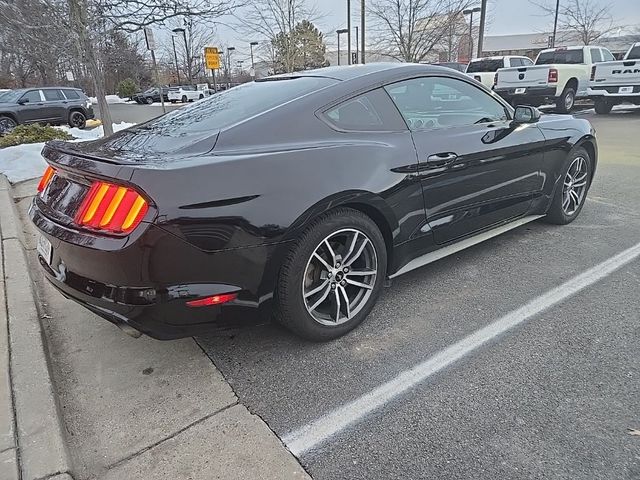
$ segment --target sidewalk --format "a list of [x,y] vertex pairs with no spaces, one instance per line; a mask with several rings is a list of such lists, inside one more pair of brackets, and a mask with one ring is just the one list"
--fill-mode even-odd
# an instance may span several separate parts
[[[5,270],[3,275],[9,306],[15,303],[14,297],[22,297],[20,327],[33,324],[32,336],[41,338],[39,331],[42,322],[52,380],[33,376],[38,370],[31,362],[40,361],[48,375],[46,357],[22,353],[14,335],[17,324],[13,322],[9,308],[9,349],[7,343],[6,320],[0,336],[0,382],[0,423],[3,427],[0,449],[0,478],[14,479],[1,468],[21,469],[24,479],[49,478],[56,473],[69,473],[75,480],[90,479],[124,480],[147,479],[309,479],[308,475],[264,422],[241,405],[230,386],[192,338],[163,343],[146,337],[135,339],[62,296],[43,279],[35,254],[35,233],[30,223],[23,221],[37,182],[24,182],[11,190],[23,223],[5,228],[9,210],[0,202],[0,227],[12,237],[2,234]],[[38,414],[34,406],[21,412],[17,385],[29,383],[49,385],[53,409],[47,413],[58,428],[60,445],[46,453],[59,452],[59,462],[46,473],[31,474],[34,456],[25,455],[21,424],[32,424],[31,417]],[[12,418],[11,395],[7,395],[6,360],[11,350],[11,375],[16,400],[18,436]],[[24,243],[30,268],[6,259],[21,256]],[[38,300],[34,303],[27,271],[31,274]],[[36,303],[40,309],[40,320],[35,309]],[[0,312],[6,311],[0,299]],[[25,359],[31,359],[28,371]]]

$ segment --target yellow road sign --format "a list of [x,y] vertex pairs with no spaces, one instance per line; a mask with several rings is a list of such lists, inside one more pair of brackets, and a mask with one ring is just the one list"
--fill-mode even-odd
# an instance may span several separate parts
[[220,69],[220,61],[218,49],[215,47],[205,47],[204,51],[205,55],[206,69]]

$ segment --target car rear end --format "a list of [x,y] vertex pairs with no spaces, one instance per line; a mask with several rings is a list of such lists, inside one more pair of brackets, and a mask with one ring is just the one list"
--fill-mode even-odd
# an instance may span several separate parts
[[176,102],[181,100],[183,95],[180,87],[170,87],[167,92],[167,97],[170,102]]
[[[134,174],[144,180],[144,169],[123,162],[86,155],[61,142],[55,142],[44,147],[43,155],[49,165],[38,187],[38,192],[29,210],[30,217],[40,233],[37,251],[38,258],[48,280],[64,295],[129,332],[135,330],[159,339],[171,339],[194,335],[225,325],[225,321],[248,313],[242,302],[251,303],[253,297],[242,277],[261,279],[260,263],[248,264],[238,251],[205,251],[156,222],[160,210],[152,195],[160,196],[159,190],[151,193],[129,181]],[[234,270],[236,265],[245,265],[246,269]],[[247,288],[243,293],[241,284]]]
[[627,60],[597,63],[592,66],[591,71],[588,94],[591,99],[596,100],[605,100],[614,103],[630,102],[640,104],[640,60]]
[[555,65],[535,65],[533,66],[504,68],[497,71],[495,75],[494,84],[494,91],[510,103],[518,103],[541,104],[556,97],[558,77],[558,71]]
[[492,90],[495,86],[495,74],[499,69],[504,68],[505,64],[504,57],[490,57],[488,58],[481,58],[470,61],[468,65],[465,73]]

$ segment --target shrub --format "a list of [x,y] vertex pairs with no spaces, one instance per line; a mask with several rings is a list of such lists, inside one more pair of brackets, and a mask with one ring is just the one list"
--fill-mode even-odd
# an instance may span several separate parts
[[14,146],[24,144],[45,142],[51,140],[70,140],[75,137],[60,129],[49,126],[45,126],[37,124],[31,124],[29,125],[19,125],[10,132],[0,136],[0,148]]
[[134,80],[129,77],[118,84],[117,91],[118,95],[122,98],[128,98],[132,96],[137,92],[138,88]]

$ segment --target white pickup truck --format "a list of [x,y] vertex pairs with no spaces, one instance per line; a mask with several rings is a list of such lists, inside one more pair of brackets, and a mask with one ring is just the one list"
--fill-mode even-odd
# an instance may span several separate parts
[[494,56],[475,59],[471,60],[467,66],[465,73],[490,89],[494,87],[495,73],[502,68],[530,66],[534,64],[530,58],[522,56]]
[[589,98],[593,100],[596,113],[601,114],[608,114],[614,105],[627,102],[640,105],[640,42],[632,45],[624,56],[623,60],[617,61],[605,62],[593,65],[588,90]]
[[169,88],[167,96],[171,103],[175,103],[179,101],[183,103],[190,102],[201,99],[209,95],[208,85],[204,84],[198,84],[197,86],[191,85],[186,85]]
[[587,97],[592,64],[615,60],[609,49],[596,46],[577,46],[575,47],[560,47],[542,50],[539,54],[534,66],[498,69],[494,91],[513,104],[526,104],[538,106],[547,103],[555,103],[557,110],[562,113],[568,113],[573,107],[576,99]]

